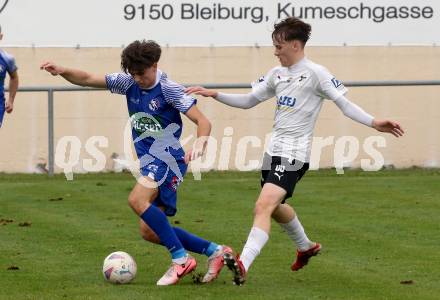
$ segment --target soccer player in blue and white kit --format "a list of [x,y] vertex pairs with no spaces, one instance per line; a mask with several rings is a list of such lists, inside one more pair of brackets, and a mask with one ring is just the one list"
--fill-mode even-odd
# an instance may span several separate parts
[[[121,66],[124,73],[116,73],[99,76],[84,71],[63,67],[50,62],[43,63],[40,67],[54,75],[59,75],[74,84],[91,87],[106,88],[115,93],[126,95],[128,109],[132,125],[132,135],[137,155],[141,163],[141,176],[128,197],[130,207],[140,218],[140,228],[142,237],[148,241],[165,246],[171,254],[172,264],[163,277],[158,280],[157,285],[175,285],[181,278],[195,269],[197,264],[195,259],[186,252],[190,251],[208,256],[208,271],[201,281],[208,283],[216,278],[224,265],[223,260],[224,253],[232,253],[231,248],[205,240],[180,228],[171,226],[167,218],[176,214],[176,193],[186,171],[188,162],[202,155],[205,150],[207,137],[210,133],[211,124],[196,106],[196,100],[185,94],[182,86],[170,80],[165,73],[158,69],[158,64],[161,54],[161,47],[153,41],[134,41],[124,49],[121,56]],[[185,155],[179,141],[182,130],[181,112],[197,125],[197,140],[193,149]]]
[[[14,57],[5,51],[0,48],[0,129],[2,126],[5,112],[12,113],[15,98],[18,87],[19,81],[18,75],[17,68]],[[6,76],[8,73],[10,78],[9,85],[9,91],[8,100],[5,100],[4,93],[4,83]],[[3,37],[3,35],[0,26],[0,41]]]
[[283,228],[295,243],[297,248],[296,259],[291,267],[291,271],[297,271],[306,265],[311,257],[315,256],[321,249],[321,245],[309,240],[293,208],[285,202],[293,193],[296,184],[308,170],[314,127],[324,99],[331,99],[345,115],[353,120],[382,132],[388,132],[397,137],[403,135],[403,130],[399,124],[393,121],[375,119],[345,97],[347,90],[326,68],[309,60],[305,56],[304,47],[310,36],[311,26],[296,18],[290,17],[275,25],[272,35],[275,53],[282,65],[271,70],[253,85],[252,92],[247,94],[227,94],[199,87],[192,87],[185,90],[189,94],[193,93],[213,98],[230,106],[247,109],[276,96],[277,103],[272,137],[265,154],[263,161],[261,185],[262,189],[255,205],[255,213],[253,225],[240,257],[235,257],[229,253],[225,253],[225,262],[234,273],[234,282],[239,285],[244,284],[249,268],[268,240],[272,218]]

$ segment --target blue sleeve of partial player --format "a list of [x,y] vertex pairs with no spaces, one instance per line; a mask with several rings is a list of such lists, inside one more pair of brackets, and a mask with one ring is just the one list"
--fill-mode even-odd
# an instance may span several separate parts
[[114,73],[110,74],[107,74],[105,77],[107,87],[112,93],[123,94],[121,95],[126,95],[127,91],[135,82],[132,76],[124,73]]
[[17,68],[14,57],[11,55],[3,51],[0,53],[0,54],[6,63],[6,68],[8,73],[10,74],[16,71],[17,69]]
[[181,85],[174,82],[170,80],[165,77],[161,79],[161,84],[162,92],[167,103],[171,105],[182,113],[186,113],[197,101],[196,99],[184,93],[184,87]]

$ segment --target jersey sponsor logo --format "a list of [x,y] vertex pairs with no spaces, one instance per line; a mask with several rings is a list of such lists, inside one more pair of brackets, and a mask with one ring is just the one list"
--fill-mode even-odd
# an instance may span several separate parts
[[335,88],[341,87],[339,86],[342,86],[342,82],[341,82],[335,78],[332,78],[331,80],[332,84],[336,87]]
[[293,107],[295,104],[297,99],[294,96],[293,98],[288,96],[278,96],[278,100],[277,102],[278,106],[282,106]]
[[8,2],[8,0],[0,0],[0,13],[4,10]]
[[155,99],[151,100],[149,104],[149,108],[151,111],[155,111],[159,109],[160,105],[160,103],[158,99]]
[[131,117],[132,127],[134,130],[140,134],[142,134],[142,138],[150,136],[156,136],[162,131],[162,127],[158,120],[157,120],[153,117],[147,114],[136,114]]

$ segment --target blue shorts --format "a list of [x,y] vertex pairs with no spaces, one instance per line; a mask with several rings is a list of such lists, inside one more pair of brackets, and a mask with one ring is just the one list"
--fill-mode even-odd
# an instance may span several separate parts
[[5,103],[4,101],[0,101],[0,129],[2,126],[3,120],[5,112]]
[[[183,177],[188,169],[182,157],[168,164],[156,158],[140,169],[142,175],[150,178],[154,180],[158,183],[159,194],[152,204],[156,206],[163,206],[165,209],[164,213],[168,216],[174,216],[177,211],[176,205],[177,199],[177,188],[183,180]],[[181,174],[178,174],[177,167]]]

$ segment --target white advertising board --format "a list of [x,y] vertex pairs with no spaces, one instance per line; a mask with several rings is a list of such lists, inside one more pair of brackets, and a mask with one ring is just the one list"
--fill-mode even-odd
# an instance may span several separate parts
[[431,45],[440,43],[440,0],[434,0],[289,0],[216,0],[77,0],[73,1],[61,0],[0,0],[0,23],[4,36],[2,46],[44,47],[48,46],[61,47],[119,47],[137,39],[153,39],[163,45],[176,46],[236,46],[273,45],[270,36],[275,22],[290,16],[299,17],[312,25],[312,36],[309,45]]

